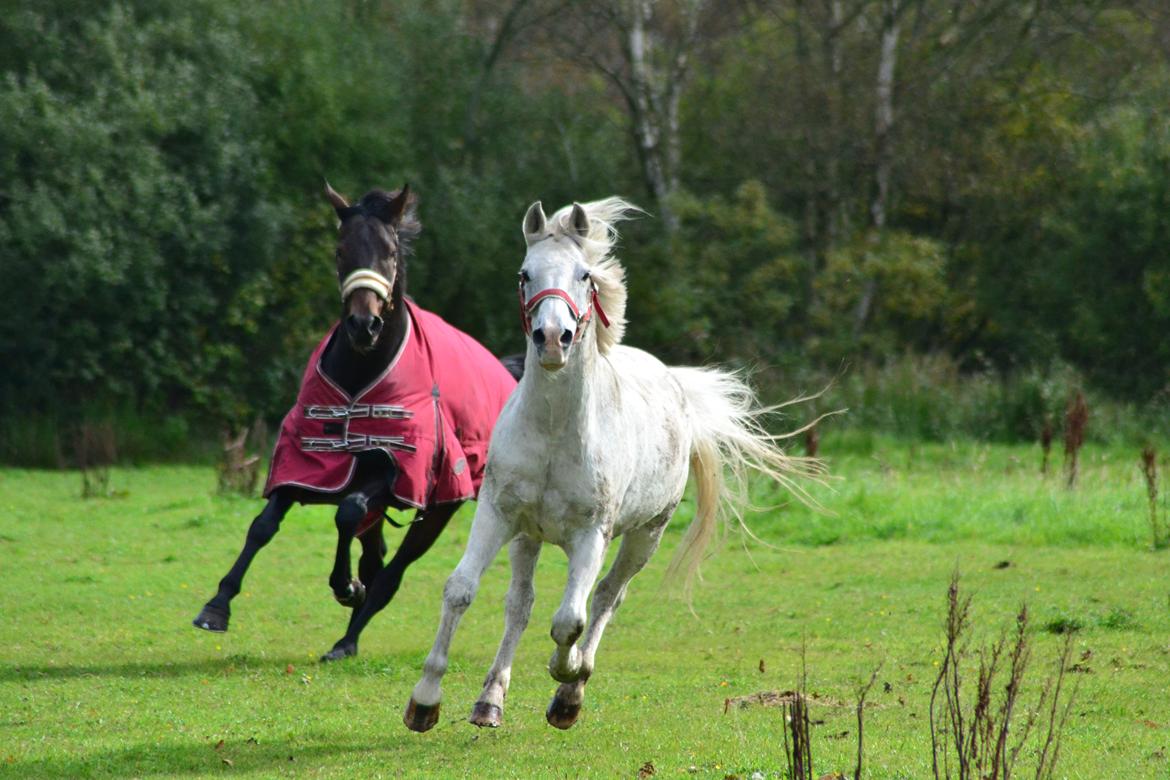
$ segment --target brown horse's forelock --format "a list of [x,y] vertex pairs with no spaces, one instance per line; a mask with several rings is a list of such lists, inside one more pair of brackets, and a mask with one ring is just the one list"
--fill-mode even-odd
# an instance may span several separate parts
[[343,222],[353,213],[375,218],[393,227],[397,235],[400,253],[404,255],[411,252],[413,241],[421,230],[421,224],[417,218],[414,195],[410,194],[396,223],[389,223],[386,216],[390,203],[401,194],[401,189],[390,192],[379,189],[373,189],[365,194],[358,203],[346,210],[346,214],[342,218]]

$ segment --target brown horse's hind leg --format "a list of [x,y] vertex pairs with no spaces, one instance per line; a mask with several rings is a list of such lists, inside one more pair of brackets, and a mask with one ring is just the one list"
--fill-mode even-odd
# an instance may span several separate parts
[[421,511],[415,522],[411,524],[399,548],[393,557],[374,577],[361,607],[354,610],[345,634],[320,660],[326,662],[356,655],[359,635],[371,618],[385,607],[397,592],[406,568],[424,554],[433,544],[459,506],[459,502],[438,505]]
[[382,570],[387,549],[383,533],[384,521],[379,517],[369,528],[358,537],[360,542],[362,550],[358,565],[358,577],[368,591],[377,575]]

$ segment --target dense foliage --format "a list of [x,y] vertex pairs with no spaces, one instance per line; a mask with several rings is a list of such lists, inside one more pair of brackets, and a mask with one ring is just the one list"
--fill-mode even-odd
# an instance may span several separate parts
[[[113,411],[221,425],[279,416],[290,400],[308,348],[336,316],[331,212],[320,193],[325,178],[347,195],[408,180],[420,196],[424,231],[409,273],[413,296],[502,352],[519,351],[511,275],[520,260],[519,219],[533,198],[554,206],[620,192],[645,206],[653,217],[628,226],[623,251],[632,284],[630,341],[677,360],[722,360],[804,371],[882,365],[906,355],[937,355],[960,371],[1083,377],[1100,391],[1149,403],[1170,388],[1170,114],[1170,13],[1159,0],[1021,3],[870,0],[736,3],[582,0],[437,0],[421,4],[382,0],[237,4],[225,0],[5,1],[0,16],[0,428],[10,434],[30,419],[65,420]],[[0,434],[0,458],[16,457],[15,436]],[[636,27],[645,50],[629,46]]]

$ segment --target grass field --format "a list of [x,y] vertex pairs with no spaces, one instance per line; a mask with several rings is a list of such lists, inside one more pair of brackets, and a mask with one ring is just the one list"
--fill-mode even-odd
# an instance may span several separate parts
[[[976,642],[989,641],[1010,626],[1021,601],[1032,611],[1034,653],[1023,699],[1030,704],[1056,665],[1061,626],[1075,625],[1076,702],[1065,731],[1057,778],[1170,777],[1170,553],[1150,551],[1145,492],[1134,451],[1087,451],[1079,489],[1066,491],[1057,475],[1041,479],[1034,449],[969,444],[912,446],[881,440],[827,439],[822,448],[840,482],[818,494],[833,515],[787,506],[749,518],[767,546],[734,536],[706,563],[693,614],[663,582],[663,570],[690,514],[684,505],[655,561],[632,585],[629,597],[605,636],[580,722],[568,733],[547,727],[542,713],[555,686],[544,667],[552,647],[547,630],[564,582],[564,556],[549,548],[540,563],[533,620],[518,653],[503,729],[480,731],[464,721],[498,643],[508,571],[505,555],[490,568],[454,642],[440,725],[423,736],[405,730],[400,716],[434,634],[442,585],[465,544],[471,511],[463,512],[432,553],[409,571],[398,597],[365,633],[359,658],[323,667],[314,660],[341,635],[346,615],[327,592],[334,529],[327,508],[296,508],[249,574],[225,636],[197,632],[189,624],[235,555],[260,501],[212,496],[215,476],[210,468],[154,467],[113,471],[114,498],[80,501],[78,474],[0,469],[0,777],[272,777],[633,777],[649,762],[660,777],[782,776],[781,711],[766,706],[726,707],[726,699],[798,685],[803,645],[813,695],[815,774],[852,770],[856,747],[855,697],[858,684],[883,663],[865,720],[865,778],[930,777],[929,696],[940,656],[946,587],[956,566],[973,598]],[[1024,751],[1016,774],[1029,778],[1030,755]]]

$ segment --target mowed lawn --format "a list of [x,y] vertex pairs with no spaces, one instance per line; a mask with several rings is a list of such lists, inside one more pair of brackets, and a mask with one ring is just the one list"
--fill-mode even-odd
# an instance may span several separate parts
[[[553,647],[547,632],[564,583],[564,555],[547,547],[539,565],[536,608],[516,661],[502,729],[481,731],[465,722],[499,639],[509,566],[503,553],[490,568],[454,642],[440,725],[423,736],[406,731],[400,717],[436,629],[441,589],[466,541],[472,511],[465,509],[429,555],[411,569],[395,601],[365,631],[358,658],[326,666],[315,661],[341,634],[348,613],[333,602],[326,583],[335,538],[329,509],[296,507],[249,573],[226,635],[207,634],[189,625],[238,551],[260,500],[214,497],[214,471],[203,467],[118,468],[111,473],[115,497],[81,501],[77,472],[0,471],[0,777],[275,777],[636,777],[643,768],[658,777],[783,776],[782,711],[734,702],[735,697],[798,686],[803,653],[812,705],[815,774],[853,770],[856,748],[856,689],[882,663],[865,716],[865,778],[925,778],[931,776],[929,700],[941,653],[946,586],[956,566],[973,601],[976,646],[999,636],[1025,601],[1031,613],[1033,652],[1023,700],[1030,707],[1056,666],[1064,626],[1079,626],[1067,685],[1077,696],[1063,736],[1057,778],[1170,777],[1170,551],[1150,551],[1146,496],[1136,451],[1087,449],[1079,487],[1069,492],[1057,473],[1042,479],[1037,449],[969,444],[916,446],[871,439],[863,448],[827,437],[822,449],[839,480],[817,494],[831,515],[788,504],[747,518],[762,543],[734,533],[706,563],[690,609],[662,577],[691,511],[685,503],[651,566],[638,577],[603,642],[580,722],[567,733],[546,726],[543,712],[555,685],[544,668]],[[1031,777],[1031,748],[1024,749],[1016,775]],[[403,531],[388,531],[392,550]]]

